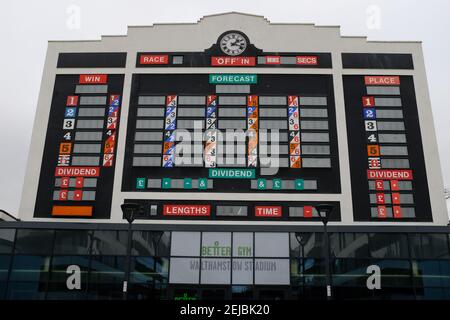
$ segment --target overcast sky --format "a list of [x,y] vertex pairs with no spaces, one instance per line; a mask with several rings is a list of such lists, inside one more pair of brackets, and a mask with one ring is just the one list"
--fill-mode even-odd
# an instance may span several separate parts
[[[48,40],[73,40],[98,39],[102,35],[126,35],[128,25],[150,25],[154,23],[195,22],[205,15],[233,11],[263,15],[272,22],[314,23],[318,25],[340,25],[342,35],[359,35],[368,36],[369,40],[422,40],[423,44],[441,163],[446,165],[443,169],[445,185],[450,186],[450,105],[449,101],[450,89],[449,73],[450,69],[450,1],[442,0],[415,1],[405,0],[368,1],[364,0],[294,0],[290,1],[242,0],[215,1],[209,0],[172,0],[168,1],[132,0],[79,1],[53,0],[28,1],[20,0],[2,0],[0,11],[0,37],[2,41],[0,59],[0,207],[14,214],[18,211],[33,123]],[[79,12],[79,19],[72,19]]]

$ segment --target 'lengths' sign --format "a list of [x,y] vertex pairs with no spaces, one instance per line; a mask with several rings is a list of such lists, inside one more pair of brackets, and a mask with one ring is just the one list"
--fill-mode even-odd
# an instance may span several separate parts
[[163,215],[168,216],[197,216],[195,217],[202,216],[210,216],[210,205],[164,205],[163,208]]

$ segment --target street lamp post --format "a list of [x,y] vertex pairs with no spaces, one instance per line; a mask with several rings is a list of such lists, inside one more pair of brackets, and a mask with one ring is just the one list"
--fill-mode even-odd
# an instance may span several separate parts
[[[304,258],[305,260],[304,253],[304,247],[306,244],[305,238],[304,234],[300,233],[301,232],[296,232],[295,235],[295,237],[301,249],[299,252],[298,263],[300,264],[300,268],[302,276],[302,293],[304,293],[305,287],[305,276],[304,271],[305,273],[304,262]],[[300,258],[301,255],[301,260]]]
[[123,300],[127,300],[128,296],[128,284],[130,276],[130,259],[131,253],[132,237],[132,233],[131,231],[133,222],[136,218],[136,213],[141,209],[141,205],[134,203],[125,203],[121,205],[122,212],[125,218],[128,222],[128,233],[127,250],[125,266],[125,276],[123,284]]
[[332,211],[334,206],[327,204],[321,204],[316,206],[319,216],[322,222],[324,227],[323,231],[324,235],[324,247],[323,247],[326,251],[324,255],[325,259],[326,273],[327,300],[333,300],[332,289],[332,281],[330,263],[331,263],[329,238],[328,234],[327,225]]

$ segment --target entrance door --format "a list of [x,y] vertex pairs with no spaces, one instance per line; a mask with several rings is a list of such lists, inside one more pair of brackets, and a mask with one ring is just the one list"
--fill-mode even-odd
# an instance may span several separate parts
[[265,287],[255,288],[255,296],[256,300],[286,300],[288,297],[288,289],[283,288]]
[[203,287],[201,290],[201,300],[229,300],[230,298],[230,287]]
[[175,286],[169,289],[169,299],[174,300],[194,301],[197,300],[229,300],[231,296],[230,287],[220,286]]

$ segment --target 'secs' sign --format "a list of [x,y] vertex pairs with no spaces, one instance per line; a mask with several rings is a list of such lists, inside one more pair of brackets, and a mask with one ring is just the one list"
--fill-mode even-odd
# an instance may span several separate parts
[[299,65],[317,65],[318,63],[318,58],[315,56],[296,56],[296,64]]
[[140,64],[143,65],[163,65],[168,64],[168,55],[141,55],[140,58]]
[[255,216],[258,217],[281,217],[282,215],[282,207],[280,206],[255,206]]
[[79,79],[79,83],[82,84],[106,84],[107,82],[107,75],[105,74],[88,74],[86,75],[80,75]]
[[164,205],[163,208],[163,215],[168,216],[210,216],[210,205]]
[[368,85],[400,85],[400,77],[398,76],[365,76],[365,84]]
[[255,57],[229,57],[223,56],[225,57],[211,57],[211,65],[214,66],[255,66],[256,62],[256,61]]

